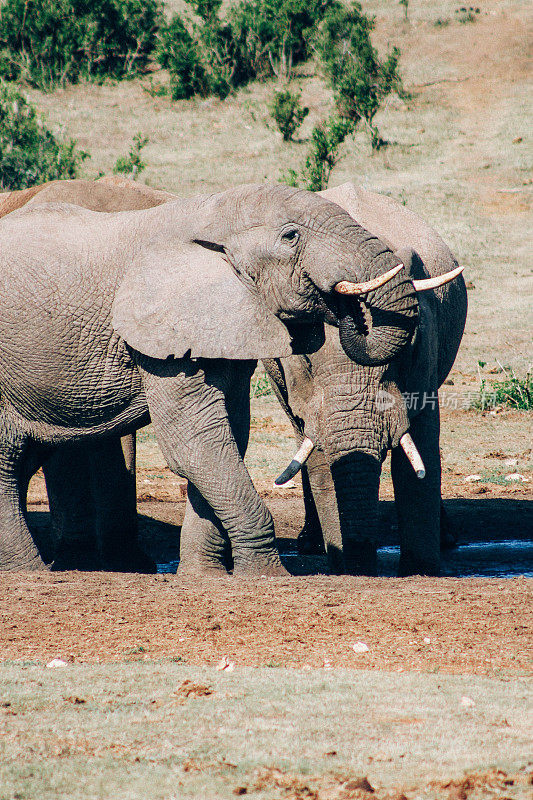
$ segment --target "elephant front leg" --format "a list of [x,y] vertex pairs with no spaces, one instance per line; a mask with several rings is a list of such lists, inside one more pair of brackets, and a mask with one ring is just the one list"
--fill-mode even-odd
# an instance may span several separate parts
[[0,571],[31,570],[41,570],[47,568],[40,555],[27,525],[25,511],[27,486],[29,479],[29,472],[27,466],[29,443],[25,437],[18,433],[10,422],[4,416],[0,416]]
[[102,569],[95,529],[95,511],[91,493],[91,479],[88,452],[91,444],[84,445],[67,444],[56,448],[44,462],[43,467],[49,503],[53,534],[55,542],[53,568],[58,571],[69,570],[80,570],[89,571]]
[[441,468],[439,444],[439,414],[438,405],[434,408],[428,406],[417,416],[411,420],[409,431],[425,465],[426,474],[423,479],[419,479],[401,448],[397,447],[392,450],[391,467],[400,537],[400,561],[399,572],[400,576],[415,574],[440,575],[440,520],[441,498]]
[[298,552],[303,555],[321,555],[325,553],[324,542],[324,537],[316,504],[313,495],[307,465],[303,464],[301,471],[302,484],[305,516],[304,525],[297,538]]
[[[140,358],[142,378],[156,437],[171,470],[188,479],[192,491],[183,539],[183,567],[197,563],[209,569],[217,559],[224,557],[223,537],[220,526],[226,531],[231,544],[234,573],[274,575],[287,574],[280,561],[275,541],[272,517],[256,491],[241,456],[230,419],[234,415],[229,398],[236,391],[240,395],[234,369],[228,362],[156,362],[152,359]],[[210,552],[207,561],[205,542],[211,535],[221,548]],[[195,531],[201,543],[194,546]],[[244,366],[235,367],[239,371],[248,369]]]
[[189,482],[186,509],[180,537],[180,556],[179,573],[202,573],[225,574],[234,567],[231,552],[231,546],[228,536],[211,508],[194,485]]

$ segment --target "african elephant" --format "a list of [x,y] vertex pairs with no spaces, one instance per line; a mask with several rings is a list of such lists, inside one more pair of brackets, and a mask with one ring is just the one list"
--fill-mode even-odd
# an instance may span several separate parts
[[[317,352],[264,362],[279,399],[292,421],[299,443],[307,435],[315,445],[302,474],[307,515],[301,544],[308,545],[310,531],[321,527],[331,572],[375,574],[379,483],[382,463],[389,448],[392,452],[392,473],[400,537],[400,574],[439,574],[440,554],[441,492],[438,389],[449,373],[457,353],[465,325],[467,305],[466,289],[462,275],[444,286],[426,291],[428,276],[457,275],[457,262],[439,235],[417,215],[391,199],[348,183],[321,193],[347,211],[353,219],[380,238],[399,256],[418,290],[419,318],[411,343],[387,365],[361,365],[346,357],[334,328],[327,328],[325,345]],[[411,458],[414,469],[400,444]]]
[[[53,542],[41,543],[56,569],[109,569],[115,571],[155,572],[155,564],[139,547],[137,541],[136,481],[135,476],[135,433],[122,437],[110,437],[101,441],[65,445],[51,450],[43,464],[52,521]],[[172,194],[117,177],[106,177],[95,181],[84,180],[54,181],[27,189],[0,194],[0,218],[28,204],[32,206],[55,201],[66,202],[100,212],[150,209],[176,197]]]
[[[0,223],[0,394],[0,517],[1,521],[0,564],[2,569],[43,568],[43,563],[25,524],[24,503],[28,476],[54,446],[126,435],[150,421],[170,469],[189,480],[189,500],[183,531],[198,530],[215,519],[225,529],[231,543],[235,572],[281,573],[271,516],[255,491],[242,460],[249,424],[249,380],[256,360],[313,352],[324,342],[324,322],[339,327],[339,340],[349,355],[379,364],[391,361],[409,341],[417,325],[418,295],[392,251],[332,202],[307,192],[280,186],[249,186],[208,196],[176,200],[142,211],[100,214],[68,204],[29,205],[6,216]],[[207,543],[199,563],[182,548],[183,567],[220,568],[218,546]],[[373,320],[370,330],[362,326],[358,301],[342,295],[352,287],[361,292],[383,285],[367,297]]]

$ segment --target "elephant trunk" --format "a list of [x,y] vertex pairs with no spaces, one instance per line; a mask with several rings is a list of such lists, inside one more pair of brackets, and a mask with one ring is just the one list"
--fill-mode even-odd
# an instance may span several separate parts
[[357,451],[342,457],[331,465],[331,472],[335,489],[342,540],[345,570],[349,574],[375,575],[377,571],[378,511],[379,483],[382,465],[378,458],[362,451]]
[[[410,341],[414,332],[418,317],[418,301],[412,282],[401,272],[380,289],[368,293],[363,301],[357,296],[339,301],[339,333],[341,345],[348,356],[355,362],[364,366],[377,366],[389,363]],[[370,329],[364,312],[365,306],[368,310],[370,318]]]

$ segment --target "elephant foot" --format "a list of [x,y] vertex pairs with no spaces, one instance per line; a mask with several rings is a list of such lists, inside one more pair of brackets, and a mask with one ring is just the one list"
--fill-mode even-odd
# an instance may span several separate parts
[[325,550],[321,528],[318,528],[305,525],[297,537],[297,549],[299,554],[304,555],[323,555]]
[[45,563],[39,556],[14,558],[10,556],[10,559],[0,559],[0,572],[4,572],[27,571],[31,572],[44,571],[50,571],[51,566]]
[[270,559],[258,558],[256,553],[242,557],[238,556],[234,556],[234,564],[233,575],[247,577],[286,577],[291,575],[282,564],[277,555]]
[[398,573],[398,577],[406,577],[414,575],[440,576],[440,559],[435,560],[427,558],[414,556],[413,554],[401,554],[400,559]]
[[54,571],[69,571],[73,570],[82,571],[98,571],[102,569],[102,563],[94,542],[60,542],[57,547],[54,559],[51,568]]
[[354,575],[377,576],[377,546],[372,542],[361,542],[353,546],[350,546],[348,552],[345,546],[344,553],[344,562],[346,574]]
[[180,560],[176,574],[179,576],[188,577],[190,576],[195,577],[228,577],[228,572],[224,564],[220,562],[214,562],[208,561],[204,562],[192,561],[192,562]]
[[149,574],[153,574],[157,573],[157,564],[149,555],[144,552],[138,544],[127,543],[124,550],[113,552],[104,553],[102,557],[102,565],[101,569],[112,572],[123,572]]

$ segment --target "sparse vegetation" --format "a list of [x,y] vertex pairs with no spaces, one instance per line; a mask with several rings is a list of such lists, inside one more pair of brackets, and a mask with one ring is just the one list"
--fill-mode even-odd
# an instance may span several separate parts
[[479,392],[473,401],[473,407],[483,411],[505,406],[518,410],[533,410],[533,375],[529,372],[522,378],[517,377],[512,368],[503,368],[507,378],[501,381],[490,381],[482,380]]
[[89,157],[88,153],[78,149],[75,139],[65,139],[53,133],[38,116],[35,108],[19,90],[0,82],[0,187],[4,190],[15,190],[56,179],[75,178],[82,162]]
[[404,7],[404,15],[406,20],[408,20],[408,12],[409,0],[399,0],[399,4]]
[[381,60],[371,41],[371,32],[375,25],[375,19],[364,14],[360,3],[355,2],[348,8],[340,6],[327,15],[319,30],[315,45],[324,73],[334,93],[338,113],[343,118],[351,120],[356,125],[361,119],[369,131],[373,149],[379,149],[385,144],[374,122],[374,118],[384,98],[394,91],[403,97],[407,96],[402,84],[399,72],[400,51],[395,46],[385,59]]
[[480,7],[469,7],[463,6],[455,10],[455,14],[457,15],[457,20],[462,24],[471,23],[476,21],[477,17],[480,13]]
[[100,81],[108,77],[121,78],[143,70],[154,47],[157,29],[162,18],[159,0],[94,0],[90,3],[79,0],[6,0],[0,10],[0,75],[9,80],[20,80],[46,91],[69,82],[74,83],[81,78]]
[[113,174],[120,174],[129,175],[135,181],[139,174],[146,169],[146,164],[142,159],[141,153],[144,148],[149,142],[149,138],[144,136],[140,131],[133,137],[133,141],[127,156],[122,156],[118,158],[113,169]]
[[273,392],[268,376],[264,373],[256,373],[252,378],[250,386],[250,398],[256,398],[271,395]]
[[285,141],[291,140],[294,134],[301,124],[309,112],[309,108],[301,106],[301,98],[299,94],[295,94],[288,90],[282,91],[276,91],[271,106],[271,115],[274,119]]
[[304,185],[308,190],[317,191],[326,188],[332,170],[340,156],[340,145],[354,131],[361,120],[369,132],[372,149],[379,150],[386,144],[373,120],[385,97],[394,91],[402,97],[407,97],[399,73],[399,50],[395,47],[383,61],[372,44],[370,34],[375,24],[374,18],[370,18],[363,14],[360,3],[354,2],[349,8],[336,4],[326,16],[314,36],[314,47],[326,78],[334,94],[336,110],[328,119],[313,129],[310,149],[303,167],[299,173],[291,168],[282,179],[290,185]]
[[312,132],[310,149],[304,165],[299,174],[294,170],[289,170],[283,181],[295,187],[301,184],[310,191],[320,191],[327,187],[330,175],[339,158],[340,147],[346,136],[353,132],[355,125],[353,121],[349,119],[332,116],[322,123],[314,127]]

